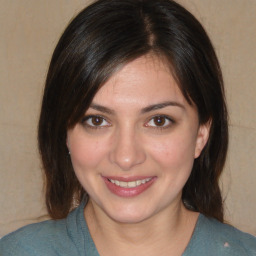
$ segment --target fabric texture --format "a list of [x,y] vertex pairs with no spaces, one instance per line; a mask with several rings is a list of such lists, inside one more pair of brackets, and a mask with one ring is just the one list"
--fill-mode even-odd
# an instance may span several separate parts
[[[100,256],[91,237],[83,213],[85,203],[82,203],[80,206],[70,213],[66,219],[54,221],[50,220],[26,226],[4,237],[0,241],[0,256],[83,256]],[[256,237],[240,231],[229,225],[221,223],[213,219],[208,218],[200,214],[192,237],[183,255],[184,256],[198,256],[202,255],[213,256],[256,256]]]

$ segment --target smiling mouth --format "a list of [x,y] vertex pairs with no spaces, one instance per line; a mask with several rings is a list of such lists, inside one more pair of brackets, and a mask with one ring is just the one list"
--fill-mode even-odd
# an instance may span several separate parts
[[110,192],[118,196],[126,198],[133,197],[137,196],[150,188],[157,178],[156,176],[149,176],[145,177],[145,176],[124,177],[110,176],[106,177],[102,176],[103,179],[106,185]]
[[130,181],[128,182],[116,180],[110,179],[108,179],[110,182],[120,187],[125,188],[134,188],[139,186],[143,184],[145,184],[153,179],[153,177],[149,178],[147,178],[134,181]]

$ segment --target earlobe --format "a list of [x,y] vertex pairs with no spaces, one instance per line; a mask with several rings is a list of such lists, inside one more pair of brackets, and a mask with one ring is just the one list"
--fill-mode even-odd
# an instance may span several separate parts
[[200,155],[208,140],[211,126],[211,121],[210,121],[206,123],[201,125],[200,126],[198,130],[197,138],[196,142],[194,158],[198,158]]
[[69,154],[70,154],[69,143],[69,138],[67,134],[66,143],[67,149]]

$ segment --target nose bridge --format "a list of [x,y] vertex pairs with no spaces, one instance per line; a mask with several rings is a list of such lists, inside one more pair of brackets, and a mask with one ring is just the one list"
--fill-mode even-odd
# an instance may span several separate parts
[[140,139],[140,135],[138,130],[134,126],[130,124],[126,124],[119,127],[113,136],[114,136],[114,142],[113,142],[110,154],[110,158],[111,162],[117,165],[123,170],[127,171],[131,169],[135,166],[144,162],[146,158],[146,155],[141,144],[140,142],[139,144]]

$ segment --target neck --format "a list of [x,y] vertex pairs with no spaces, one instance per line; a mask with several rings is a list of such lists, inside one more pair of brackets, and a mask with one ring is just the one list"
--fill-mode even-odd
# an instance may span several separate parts
[[139,223],[123,223],[117,222],[108,216],[96,205],[90,201],[89,201],[85,209],[85,216],[89,229],[100,255],[124,255],[171,255],[170,251],[174,251],[173,255],[180,255],[185,249],[191,237],[197,220],[198,214],[187,210],[181,202],[176,204],[172,209],[165,209],[151,217]]

